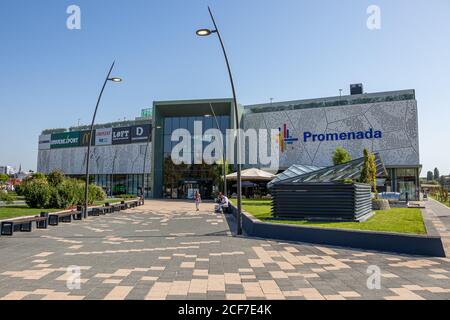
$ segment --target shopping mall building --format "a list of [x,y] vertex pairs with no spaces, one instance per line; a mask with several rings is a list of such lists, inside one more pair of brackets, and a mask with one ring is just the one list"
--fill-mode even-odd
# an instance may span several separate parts
[[[218,187],[218,182],[214,179],[213,166],[202,164],[187,164],[175,165],[171,160],[172,149],[180,142],[171,140],[174,130],[181,128],[193,135],[196,123],[201,123],[203,131],[220,128],[226,141],[225,133],[235,128],[235,117],[232,99],[154,102],[152,109],[143,110],[142,115],[134,120],[96,125],[94,138],[89,139],[88,127],[78,127],[67,129],[44,130],[39,138],[38,172],[48,173],[54,170],[62,170],[67,176],[84,177],[87,145],[91,141],[91,178],[109,194],[137,194],[142,186],[146,197],[189,198],[194,190],[200,190],[204,198],[209,198]],[[325,167],[332,165],[332,153],[339,146],[348,150],[353,158],[361,158],[364,148],[379,153],[389,175],[378,180],[380,190],[418,195],[420,169],[417,103],[414,90],[397,91],[366,94],[353,90],[352,95],[346,96],[243,106],[238,107],[242,126],[245,130],[256,129],[279,130],[279,172],[295,164]],[[257,164],[245,165],[254,168]],[[203,141],[203,148],[208,143]]]

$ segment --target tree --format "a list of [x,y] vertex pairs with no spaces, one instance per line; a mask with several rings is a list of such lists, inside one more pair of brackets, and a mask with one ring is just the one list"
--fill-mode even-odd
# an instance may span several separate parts
[[350,155],[348,151],[345,149],[341,147],[339,147],[333,152],[333,156],[332,158],[334,165],[338,165],[346,163],[351,161],[352,160]]
[[38,172],[37,173],[33,173],[32,175],[32,179],[46,179],[46,178],[45,174]]
[[433,179],[433,173],[432,171],[428,171],[427,174],[427,182],[431,182]]
[[359,182],[364,183],[369,183],[369,151],[366,149],[364,149],[364,161],[360,176]]
[[59,186],[64,180],[65,178],[64,173],[58,170],[56,170],[47,175],[47,180],[50,185],[50,186],[55,187]]
[[5,183],[9,180],[9,176],[5,174],[0,174],[0,184],[4,184]]
[[435,167],[434,172],[434,179],[435,181],[439,181],[440,175],[440,173],[437,167],[436,169]]
[[359,182],[369,184],[371,184],[373,190],[377,195],[377,187],[376,183],[377,179],[376,174],[377,176],[377,168],[375,154],[373,153],[369,153],[368,149],[364,149],[364,161],[360,177]]
[[369,156],[369,164],[368,162],[369,170],[369,180],[372,184],[372,186],[373,190],[376,195],[376,197],[378,197],[377,184],[377,168],[375,154],[373,153],[372,152]]

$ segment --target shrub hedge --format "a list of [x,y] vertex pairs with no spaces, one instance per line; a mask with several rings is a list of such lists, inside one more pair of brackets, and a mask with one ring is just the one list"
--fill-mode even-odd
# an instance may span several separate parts
[[[20,193],[24,195],[27,204],[32,208],[45,208],[66,209],[76,205],[84,205],[85,189],[85,181],[67,178],[60,172],[54,172],[47,176],[39,174],[25,180],[21,187]],[[96,201],[103,201],[107,196],[101,188],[93,184],[92,183],[89,187],[88,203],[92,204]]]

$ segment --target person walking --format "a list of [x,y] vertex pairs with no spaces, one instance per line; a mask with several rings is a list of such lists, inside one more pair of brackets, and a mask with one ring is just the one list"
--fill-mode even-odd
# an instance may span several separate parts
[[201,196],[199,192],[197,191],[196,190],[194,197],[195,202],[196,206],[196,211],[199,211],[199,207],[201,202]]

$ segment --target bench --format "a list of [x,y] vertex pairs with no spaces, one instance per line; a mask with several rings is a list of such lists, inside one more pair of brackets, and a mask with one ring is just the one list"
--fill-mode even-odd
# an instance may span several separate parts
[[96,216],[105,215],[107,211],[107,208],[105,207],[95,207],[88,211],[88,215],[91,216]]
[[3,221],[1,224],[1,235],[6,236],[13,236],[14,231],[18,230],[21,232],[32,232],[32,223],[36,221],[36,229],[46,229],[48,226],[48,213],[42,213],[38,216],[24,218],[8,221]]
[[[79,219],[78,219],[80,214],[79,211],[65,211],[61,212],[58,212],[49,214],[49,218],[48,221],[49,225],[54,226],[58,226],[60,221],[61,222],[66,223],[70,223],[72,222],[72,218],[73,216],[75,220],[81,220]],[[74,216],[76,215],[77,217]]]
[[122,207],[123,206],[119,203],[117,204],[113,204],[112,207],[112,213],[121,211]]

